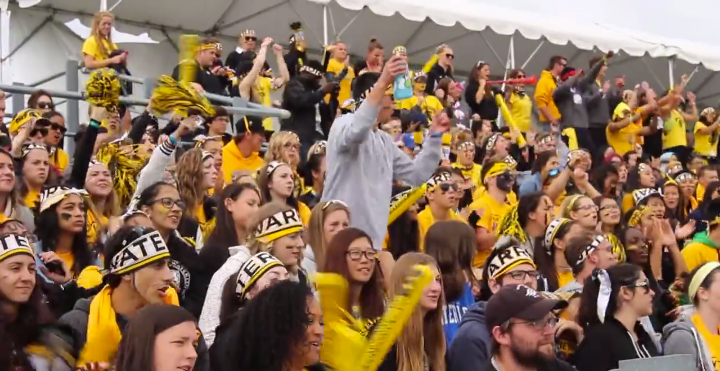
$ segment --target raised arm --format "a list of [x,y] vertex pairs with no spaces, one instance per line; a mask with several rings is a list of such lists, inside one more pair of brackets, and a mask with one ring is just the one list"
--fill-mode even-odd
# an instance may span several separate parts
[[278,44],[273,45],[273,49],[276,55],[276,63],[277,63],[280,76],[274,79],[274,88],[278,89],[287,83],[290,79],[290,75],[289,70],[284,58],[282,46]]
[[248,73],[242,80],[239,85],[240,96],[247,99],[251,99],[251,91],[252,87],[264,64],[266,60],[266,55],[268,46],[273,42],[272,38],[267,37],[262,42],[260,50],[257,55],[253,62],[253,65],[251,69]]
[[414,160],[413,160],[393,144],[394,155],[393,164],[393,176],[395,180],[403,180],[413,186],[419,186],[429,178],[439,165],[441,158],[442,135],[449,129],[450,123],[450,119],[445,111],[440,111],[440,113],[433,118],[428,137],[424,142],[423,149]]
[[402,57],[398,55],[394,55],[386,64],[379,78],[366,98],[362,103],[354,115],[350,115],[340,118],[336,123],[331,130],[331,136],[336,137],[331,139],[338,145],[340,151],[350,151],[356,147],[365,140],[375,125],[377,120],[377,116],[382,104],[382,100],[388,87],[394,80],[396,76],[406,71],[406,63]]

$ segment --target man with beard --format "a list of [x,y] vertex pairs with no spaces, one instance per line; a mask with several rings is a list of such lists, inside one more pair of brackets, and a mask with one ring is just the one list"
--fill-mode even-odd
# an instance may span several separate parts
[[317,104],[320,103],[324,96],[339,87],[337,83],[329,83],[321,87],[322,69],[320,62],[314,60],[310,60],[300,68],[300,73],[289,81],[287,86],[283,94],[283,99],[282,108],[288,110],[291,114],[290,118],[282,120],[281,125],[281,130],[286,131],[291,131],[299,136],[301,144],[301,159],[306,159],[308,150],[319,137],[319,133],[316,129]]
[[533,289],[524,285],[506,285],[490,298],[486,307],[486,320],[487,328],[492,337],[492,357],[489,362],[480,367],[480,371],[537,371],[544,370],[567,371],[573,370],[572,366],[549,355],[547,349],[553,345],[555,324],[558,320],[552,311],[565,309],[568,305],[567,301],[548,299],[544,298]]

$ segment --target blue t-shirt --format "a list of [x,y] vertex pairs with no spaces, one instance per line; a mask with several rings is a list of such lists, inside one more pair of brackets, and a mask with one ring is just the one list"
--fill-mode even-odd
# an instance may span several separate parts
[[443,306],[443,317],[442,321],[447,347],[449,348],[450,344],[454,338],[460,326],[463,315],[467,312],[469,307],[475,303],[471,287],[469,283],[465,283],[463,289],[462,295],[456,300]]

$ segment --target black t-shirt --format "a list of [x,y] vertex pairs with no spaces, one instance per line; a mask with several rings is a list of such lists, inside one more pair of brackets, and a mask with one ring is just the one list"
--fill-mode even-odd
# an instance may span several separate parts
[[[537,366],[537,371],[577,371],[571,365],[564,361],[555,358],[546,360],[541,364]],[[479,366],[479,371],[506,371],[504,370],[497,370],[494,366],[491,359],[483,365]]]
[[[662,155],[662,129],[660,129],[655,133],[644,137],[643,152],[649,155],[657,158]],[[656,123],[652,116],[643,119],[643,128],[651,125],[656,125]]]

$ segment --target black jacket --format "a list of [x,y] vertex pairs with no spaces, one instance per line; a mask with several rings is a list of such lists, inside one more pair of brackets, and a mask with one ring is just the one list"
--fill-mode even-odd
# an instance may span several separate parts
[[282,108],[290,111],[292,117],[282,120],[281,125],[281,130],[286,131],[291,131],[297,134],[302,142],[307,142],[311,143],[318,139],[319,134],[316,130],[316,118],[317,112],[316,105],[321,102],[325,94],[322,90],[317,89],[301,79],[293,78],[288,83],[283,94]]
[[[551,359],[547,359],[543,360],[544,362],[537,367],[537,371],[575,371],[575,369],[569,364],[561,360],[555,358]],[[491,361],[487,361],[487,362],[479,367],[477,371],[506,371],[504,370],[498,370],[492,365]]]
[[620,360],[643,358],[661,355],[651,337],[638,322],[635,327],[635,331],[639,339],[636,344],[622,323],[613,318],[609,318],[605,323],[593,326],[586,332],[585,337],[570,360],[579,371],[604,371],[618,369]]
[[453,78],[452,72],[449,70],[447,71],[437,63],[432,66],[432,67],[427,76],[427,81],[426,86],[425,93],[433,95],[437,87],[437,83],[444,78],[447,77]]
[[[212,74],[210,70],[198,68],[193,82],[195,82],[202,86],[205,91],[210,93],[222,95],[226,95],[226,88],[229,84],[229,82],[226,78]],[[172,73],[172,77],[177,80],[179,76],[179,65],[174,68]]]

